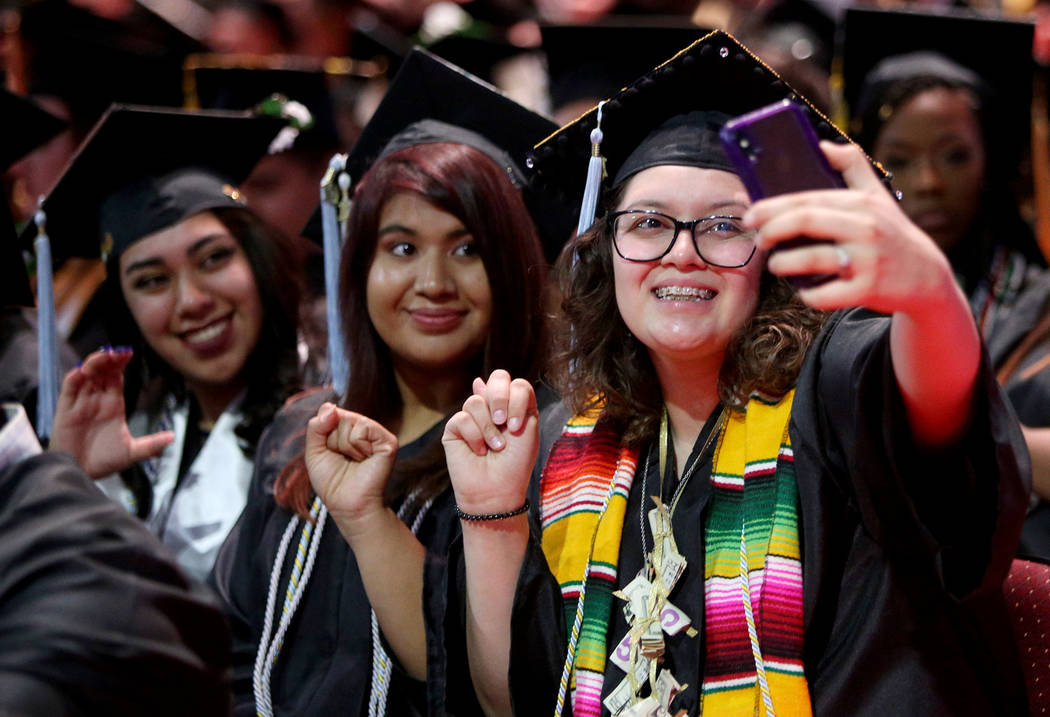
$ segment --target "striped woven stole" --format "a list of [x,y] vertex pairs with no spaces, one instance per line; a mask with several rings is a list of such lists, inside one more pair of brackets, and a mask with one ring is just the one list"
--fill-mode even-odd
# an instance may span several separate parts
[[[579,630],[573,674],[573,715],[601,715],[601,693],[606,662],[608,623],[617,581],[617,564],[628,496],[637,464],[637,452],[620,446],[620,433],[592,415],[576,416],[566,424],[561,437],[552,448],[541,479],[540,513],[542,528],[542,547],[552,572],[561,587],[569,633]],[[576,626],[576,615],[581,589],[585,592],[582,619]]]
[[705,619],[706,661],[702,688],[704,713],[719,715],[810,715],[811,708],[802,660],[803,636],[803,597],[798,518],[798,495],[788,429],[794,390],[773,405],[752,397],[745,413],[731,413],[715,458],[712,481],[714,491],[705,527]]

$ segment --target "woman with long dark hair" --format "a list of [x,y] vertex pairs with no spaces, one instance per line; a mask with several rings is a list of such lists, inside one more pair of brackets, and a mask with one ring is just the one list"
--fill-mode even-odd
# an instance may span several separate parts
[[[258,438],[286,397],[299,390],[296,337],[299,284],[297,262],[288,240],[263,222],[242,202],[229,174],[246,173],[277,131],[267,119],[121,108],[108,113],[48,199],[49,230],[57,245],[73,241],[67,214],[95,196],[107,272],[103,289],[109,338],[120,350],[106,349],[91,355],[67,376],[56,417],[51,447],[72,452],[102,489],[142,518],[173,552],[179,564],[198,579],[206,578],[221,544],[243,508]],[[162,131],[205,144],[207,136],[227,144],[225,159],[216,161],[200,150],[146,157],[104,172],[97,188],[83,187],[106,157],[108,143],[137,138],[150,143]]]
[[[449,685],[472,683],[487,714],[592,715],[1024,714],[1024,683],[1008,625],[1002,588],[1024,512],[1026,462],[1019,429],[989,369],[967,303],[942,252],[903,212],[862,152],[733,38],[714,31],[536,147],[535,171],[562,187],[566,169],[585,166],[599,140],[611,180],[599,219],[567,245],[559,264],[566,329],[559,341],[558,383],[565,405],[540,413],[528,382],[496,371],[449,422],[443,438],[462,527],[462,552],[450,549],[445,649],[466,655],[470,675],[449,675]],[[719,138],[729,119],[789,98],[803,105],[830,166],[841,173],[847,188],[789,194],[754,201]],[[792,292],[787,277],[824,274],[827,280]],[[801,236],[822,241],[786,244]]]
[[[428,695],[423,681],[441,683],[441,657],[427,653],[422,595],[431,590],[456,524],[440,436],[444,422],[470,392],[473,376],[507,366],[538,379],[546,357],[545,313],[546,263],[536,226],[528,210],[519,159],[530,138],[541,138],[553,125],[426,53],[416,52],[406,62],[347,162],[356,181],[340,263],[339,300],[350,375],[344,396],[320,389],[293,400],[280,414],[261,443],[251,497],[241,522],[224,547],[212,576],[234,631],[234,689],[236,714],[426,714]],[[453,711],[473,709],[472,694]]]

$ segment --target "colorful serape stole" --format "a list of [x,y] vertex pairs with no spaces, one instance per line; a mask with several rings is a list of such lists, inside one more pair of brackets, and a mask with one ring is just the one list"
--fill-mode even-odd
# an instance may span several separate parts
[[576,636],[574,667],[570,675],[563,676],[561,700],[567,687],[573,690],[573,713],[576,717],[601,715],[601,694],[606,662],[608,623],[617,581],[617,564],[628,496],[637,465],[637,451],[621,447],[621,434],[593,415],[576,416],[566,424],[561,437],[553,446],[541,479],[540,513],[542,528],[542,547],[552,572],[561,586],[569,635]]
[[702,688],[704,713],[718,715],[811,715],[811,706],[802,661],[803,637],[803,591],[798,518],[799,501],[788,429],[794,390],[774,404],[752,397],[745,413],[731,412],[717,452],[711,479],[714,490],[705,529],[705,619],[706,661]]

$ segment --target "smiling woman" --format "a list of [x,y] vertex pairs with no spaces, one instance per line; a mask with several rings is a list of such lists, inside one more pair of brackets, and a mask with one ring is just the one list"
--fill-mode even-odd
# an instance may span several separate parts
[[[55,244],[76,252],[67,216],[81,210],[96,218],[108,274],[101,290],[107,307],[106,330],[112,342],[131,350],[94,353],[66,379],[51,446],[73,453],[104,491],[139,515],[174,553],[181,566],[201,580],[209,573],[220,545],[242,509],[251,473],[251,455],[262,431],[286,397],[297,389],[296,322],[298,295],[297,266],[287,241],[244,205],[232,183],[245,175],[278,129],[266,119],[228,113],[203,114],[122,108],[107,113],[45,203]],[[142,156],[110,167],[113,146],[143,141]],[[169,153],[152,151],[155,136],[185,137],[190,144]],[[99,396],[109,396],[109,403],[101,406]]]
[[[994,627],[1006,617],[1000,585],[1011,559],[1025,502],[1022,436],[983,358],[977,331],[946,259],[932,239],[906,217],[863,152],[807,106],[823,155],[847,183],[844,188],[789,193],[753,202],[718,137],[727,121],[797,94],[732,37],[715,30],[535,147],[533,169],[557,190],[578,193],[584,169],[600,154],[611,179],[596,222],[571,240],[557,263],[563,309],[552,374],[564,404],[538,408],[530,383],[496,371],[447,423],[443,439],[463,537],[449,552],[444,634],[446,653],[466,657],[447,671],[449,686],[471,684],[488,715],[751,715],[1022,714],[1022,677],[1008,634]],[[828,282],[794,291],[786,278],[803,273],[834,273]],[[834,246],[792,243],[799,237],[821,238]]]
[[[339,305],[350,371],[344,396],[321,390],[295,399],[280,412],[262,440],[251,495],[243,516],[219,555],[212,578],[234,632],[235,715],[370,715],[477,714],[478,706],[470,689],[454,695],[446,707],[431,700],[442,693],[445,656],[429,652],[426,639],[441,621],[423,615],[424,594],[434,593],[443,559],[457,525],[440,438],[443,421],[471,393],[472,379],[501,367],[539,380],[547,353],[545,321],[547,267],[540,236],[555,245],[567,238],[573,217],[553,204],[530,215],[530,189],[521,167],[525,149],[555,128],[551,123],[441,60],[417,49],[407,59],[346,162],[355,183],[340,262]],[[534,216],[555,229],[544,237]]]

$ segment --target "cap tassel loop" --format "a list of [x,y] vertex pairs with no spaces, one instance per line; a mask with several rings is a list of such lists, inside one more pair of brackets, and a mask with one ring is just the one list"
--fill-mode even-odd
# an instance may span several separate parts
[[577,236],[581,235],[593,225],[604,172],[605,159],[600,152],[600,147],[603,137],[601,126],[604,101],[598,103],[597,114],[597,126],[590,132],[591,154],[589,161],[584,193],[581,206],[577,230]]
[[321,182],[321,203],[326,303],[326,319],[328,335],[327,353],[328,371],[333,387],[340,397],[344,396],[348,387],[349,371],[349,361],[342,331],[338,289],[340,259],[346,222],[350,205],[349,194],[351,179],[346,170],[347,154],[337,154],[331,159],[328,169]]
[[45,228],[46,216],[41,207],[33,217],[38,231],[34,243],[36,258],[38,329],[38,366],[37,433],[42,441],[46,441],[50,435],[57,406],[59,387],[59,374],[51,247]]

